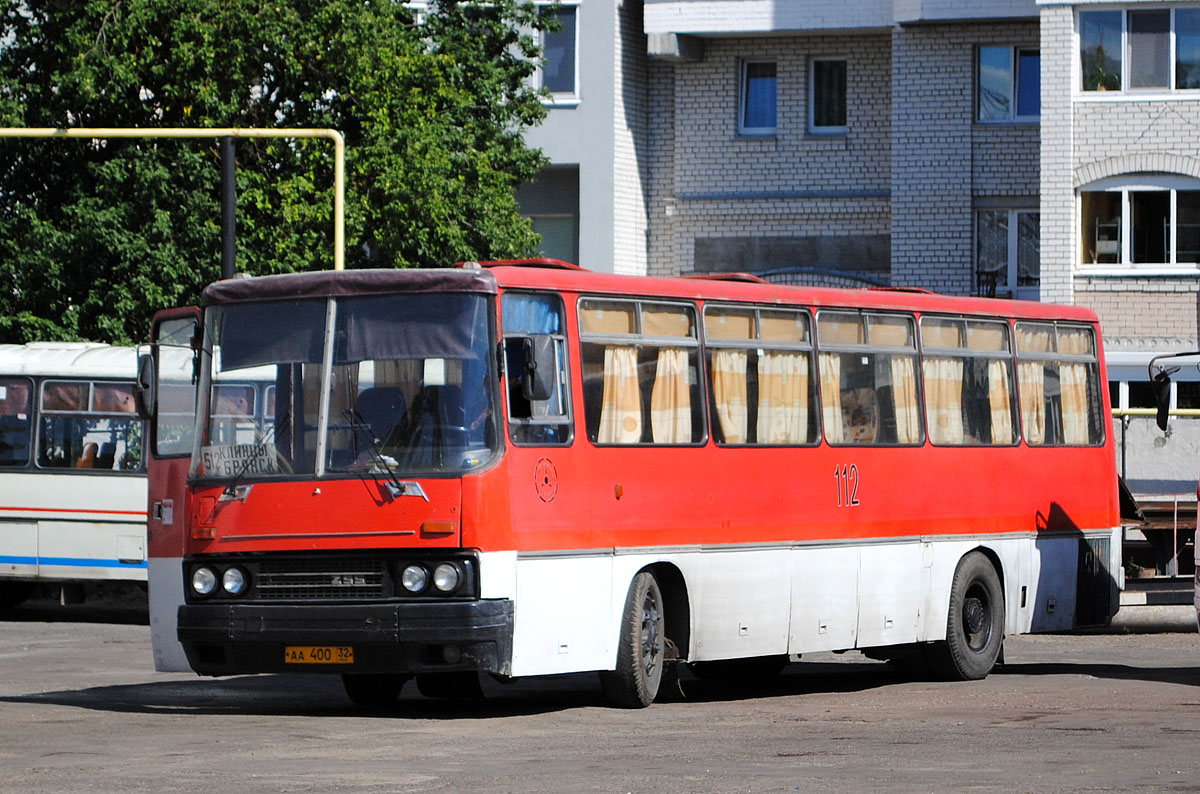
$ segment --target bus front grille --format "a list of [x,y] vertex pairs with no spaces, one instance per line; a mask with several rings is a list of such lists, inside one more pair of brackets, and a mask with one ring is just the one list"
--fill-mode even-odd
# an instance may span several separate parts
[[388,597],[392,594],[385,561],[375,559],[297,560],[264,560],[257,571],[255,590],[257,597],[264,600],[334,600]]

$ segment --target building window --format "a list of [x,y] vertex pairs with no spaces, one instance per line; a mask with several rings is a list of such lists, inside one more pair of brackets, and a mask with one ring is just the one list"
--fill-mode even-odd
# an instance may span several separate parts
[[1016,209],[988,209],[976,211],[976,263],[977,287],[980,294],[992,296],[997,295],[1036,300],[1039,296],[1040,274],[1040,213],[1034,210]]
[[1080,61],[1083,91],[1164,91],[1200,89],[1200,8],[1085,11],[1079,13]]
[[977,116],[980,121],[1002,121],[1035,119],[1040,116],[1040,50],[1005,46],[981,46],[978,50],[977,73],[978,89]]
[[776,131],[776,64],[772,62],[743,62],[741,70],[741,81],[739,123],[739,133],[749,135],[773,135]]
[[563,6],[555,11],[554,15],[560,26],[560,30],[543,32],[541,42],[543,54],[543,63],[540,68],[540,87],[546,89],[556,98],[574,98],[578,96],[576,79],[577,39],[577,6]]
[[810,100],[810,132],[826,134],[844,133],[847,129],[847,60],[838,58],[819,58],[811,61]]
[[1115,265],[1125,267],[1150,266],[1196,266],[1200,261],[1200,180],[1151,180],[1140,185],[1121,185],[1080,192],[1082,263],[1086,265]]

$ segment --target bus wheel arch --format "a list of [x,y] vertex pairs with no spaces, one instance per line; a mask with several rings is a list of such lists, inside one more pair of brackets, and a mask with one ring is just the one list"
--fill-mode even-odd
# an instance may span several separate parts
[[952,680],[977,680],[986,677],[999,659],[1002,648],[1005,623],[1005,603],[1000,564],[997,558],[985,548],[976,548],[959,559],[952,581],[948,603],[946,639],[928,646],[927,653],[934,671],[944,678]]
[[[668,617],[673,610],[678,612],[681,577],[673,566],[646,566],[633,577],[624,604],[617,647],[615,669],[601,672],[600,677],[603,693],[611,704],[626,708],[644,708],[654,701],[664,680],[669,678],[673,669],[667,662],[667,655],[677,655],[675,643],[668,640],[668,626],[678,627],[677,619]],[[675,604],[674,610],[667,603]]]
[[659,563],[648,567],[653,574],[662,592],[664,603],[664,625],[667,648],[666,662],[686,660],[689,654],[691,625],[690,602],[687,586],[682,572],[672,563]]

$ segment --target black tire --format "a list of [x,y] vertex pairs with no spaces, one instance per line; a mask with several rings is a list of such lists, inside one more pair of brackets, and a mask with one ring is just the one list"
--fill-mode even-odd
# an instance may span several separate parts
[[689,668],[696,677],[705,680],[714,680],[750,684],[760,683],[777,677],[791,660],[787,654],[690,663]]
[[386,707],[395,703],[399,696],[403,687],[410,677],[406,675],[376,674],[342,674],[344,690],[352,702],[361,707]]
[[36,583],[19,581],[2,581],[0,585],[0,610],[5,610],[15,608],[24,602],[32,595],[36,588]]
[[644,708],[655,700],[663,678],[665,642],[665,623],[662,593],[653,575],[644,570],[636,576],[631,585],[624,608],[615,670],[601,672],[600,677],[604,695],[611,704],[625,708]]
[[948,680],[976,680],[985,678],[992,670],[1001,653],[1005,618],[1003,594],[999,577],[991,561],[983,553],[971,552],[960,561],[952,582],[947,623],[947,640],[930,645],[926,653],[933,670],[941,677]]
[[472,670],[441,673],[433,673],[417,674],[416,679],[418,689],[423,696],[431,698],[448,699],[466,699],[473,700],[482,699],[484,695],[479,674]]

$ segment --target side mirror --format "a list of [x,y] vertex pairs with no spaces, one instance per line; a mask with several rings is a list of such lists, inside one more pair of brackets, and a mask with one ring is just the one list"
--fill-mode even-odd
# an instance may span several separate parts
[[1160,430],[1166,431],[1169,419],[1170,399],[1170,375],[1165,371],[1160,371],[1152,380],[1156,403],[1156,422]]
[[548,400],[553,394],[557,376],[557,367],[554,338],[548,335],[534,335],[524,339],[524,349],[525,369],[522,380],[523,397],[528,400]]
[[156,367],[154,357],[150,354],[141,354],[138,359],[138,371],[135,383],[135,402],[138,415],[143,419],[149,420],[154,417],[156,406]]

